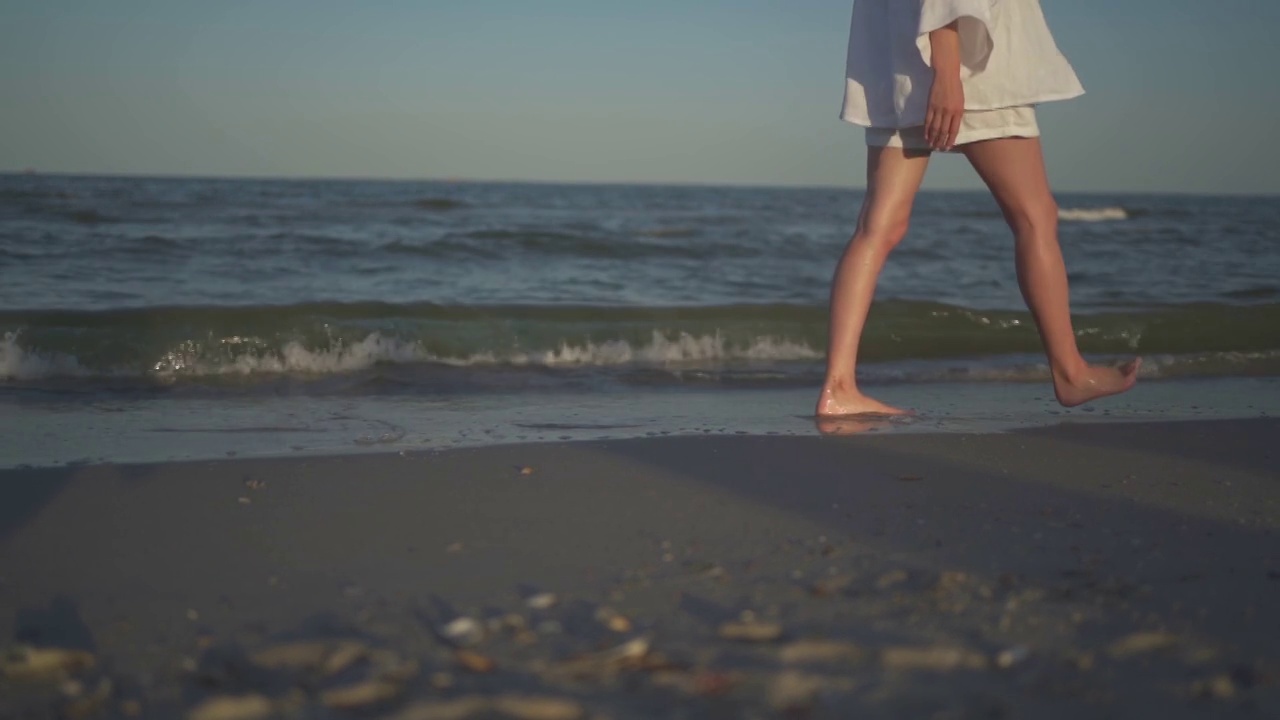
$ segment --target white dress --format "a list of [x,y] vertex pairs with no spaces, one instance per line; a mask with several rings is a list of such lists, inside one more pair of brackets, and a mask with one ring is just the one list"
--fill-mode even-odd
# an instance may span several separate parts
[[961,50],[961,78],[965,93],[965,118],[956,144],[1009,135],[1037,135],[1033,104],[1076,97],[1085,92],[1071,66],[1056,46],[1037,0],[855,0],[851,25],[842,120],[869,128],[868,144],[916,145],[915,130],[924,122],[932,81],[930,32],[958,20]]

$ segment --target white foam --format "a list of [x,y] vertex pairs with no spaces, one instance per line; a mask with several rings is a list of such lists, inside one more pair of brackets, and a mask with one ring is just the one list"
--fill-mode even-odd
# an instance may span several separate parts
[[[673,340],[654,330],[649,344],[634,348],[626,341],[619,340],[581,345],[562,344],[557,350],[528,354],[518,354],[501,361],[516,365],[540,365],[550,367],[627,365],[625,364],[671,365],[742,360],[757,361],[786,361],[819,359],[824,355],[805,344],[771,337],[755,338],[750,345],[743,347],[732,346],[721,334],[694,336],[684,332]],[[480,357],[472,357],[463,364],[474,364]],[[484,360],[493,362],[491,356]]]
[[1116,206],[1112,207],[1092,208],[1059,208],[1059,220],[1066,222],[1095,222],[1118,221],[1129,219],[1129,213],[1122,207]]
[[[579,344],[564,343],[554,349],[505,353],[483,352],[458,357],[430,352],[418,342],[409,342],[372,333],[359,342],[326,349],[310,349],[297,342],[288,343],[278,352],[258,354],[243,353],[226,362],[190,358],[182,351],[173,351],[151,364],[148,376],[166,381],[184,377],[239,376],[290,374],[323,375],[364,370],[378,363],[436,363],[459,367],[510,366],[562,368],[567,367],[602,367],[631,365],[674,366],[743,361],[789,361],[821,359],[823,353],[805,344],[772,337],[755,338],[747,345],[734,344],[719,334],[697,336],[683,333],[671,338],[655,330],[649,342],[635,346],[623,339]],[[35,353],[21,348],[16,333],[8,333],[0,345],[0,379],[33,380],[40,378],[102,376],[126,377],[140,374],[117,369],[98,371],[83,367],[75,356]]]
[[293,373],[310,374],[329,374],[355,371],[371,367],[379,362],[405,363],[429,359],[416,343],[407,343],[373,333],[358,343],[340,346],[330,350],[311,350],[296,341],[285,345],[279,354],[252,355],[248,354],[238,356],[230,363],[211,363],[200,361],[188,365],[167,363],[168,367],[156,373],[162,377],[185,375],[189,376],[275,374]]
[[42,353],[25,350],[19,343],[19,332],[6,332],[0,342],[0,380],[32,380],[46,377],[67,376],[83,376],[88,374],[73,356],[57,353]]

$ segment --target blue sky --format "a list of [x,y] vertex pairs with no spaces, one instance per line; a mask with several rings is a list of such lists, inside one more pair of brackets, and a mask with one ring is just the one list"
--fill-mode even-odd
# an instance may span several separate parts
[[[0,0],[0,170],[141,174],[443,178],[862,186],[865,158],[861,130],[838,121],[850,0],[369,0],[224,0],[198,3],[181,0]],[[1280,3],[1244,0],[1043,0],[1054,35],[1089,90],[1084,98],[1042,107],[1040,117],[1053,182],[1061,190],[1280,193],[1280,86],[1274,76],[1274,34],[1280,26]],[[927,183],[932,188],[980,188],[963,159],[936,159]]]

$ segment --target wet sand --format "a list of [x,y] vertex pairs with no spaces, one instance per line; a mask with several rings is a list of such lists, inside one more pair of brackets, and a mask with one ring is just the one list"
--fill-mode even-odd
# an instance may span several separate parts
[[[1002,434],[689,437],[503,446],[420,453],[25,469],[0,472],[0,632],[6,632],[0,715],[108,717],[382,717],[423,718],[1276,717],[1280,712],[1280,419],[1134,424],[1074,424]],[[86,653],[39,654],[52,647]]]

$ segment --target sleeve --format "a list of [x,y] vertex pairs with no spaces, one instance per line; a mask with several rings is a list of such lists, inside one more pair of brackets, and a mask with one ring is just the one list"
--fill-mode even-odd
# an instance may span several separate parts
[[962,71],[970,75],[984,70],[993,49],[992,28],[993,5],[1000,0],[921,0],[921,13],[917,37],[917,46],[926,65],[932,66],[930,33],[957,20],[960,43]]

